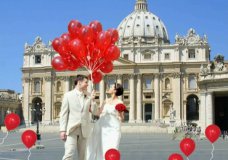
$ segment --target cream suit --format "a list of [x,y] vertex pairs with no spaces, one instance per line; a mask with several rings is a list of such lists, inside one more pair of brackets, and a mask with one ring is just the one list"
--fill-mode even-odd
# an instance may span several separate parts
[[87,137],[90,135],[92,127],[91,122],[89,109],[91,105],[91,111],[95,113],[97,109],[97,104],[92,102],[92,99],[88,93],[85,95],[79,92],[78,90],[74,89],[74,90],[67,92],[64,96],[62,103],[60,115],[60,132],[65,130],[67,137],[67,139],[65,143],[65,154],[63,158],[63,160],[73,160],[74,152],[75,154],[76,144],[77,146],[79,160],[84,160],[85,158],[85,150]]

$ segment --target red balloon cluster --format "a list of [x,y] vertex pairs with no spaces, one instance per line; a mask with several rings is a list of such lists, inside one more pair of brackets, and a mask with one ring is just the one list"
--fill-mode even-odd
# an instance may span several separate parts
[[17,114],[13,113],[9,113],[11,114],[7,114],[4,120],[4,123],[8,131],[10,131],[16,129],[20,124],[20,118]]
[[109,149],[105,154],[105,160],[120,160],[120,152],[118,150],[114,149]]
[[52,43],[54,50],[59,53],[59,56],[53,58],[52,63],[53,68],[58,71],[69,70],[73,71],[81,67],[85,67],[90,73],[91,78],[94,83],[99,83],[103,76],[102,74],[110,73],[113,69],[113,61],[118,59],[120,55],[120,50],[115,44],[119,37],[118,33],[116,29],[109,29],[106,31],[102,30],[102,26],[100,22],[96,21],[92,21],[89,25],[85,26],[77,20],[71,20],[68,25],[68,32],[63,34],[59,37],[54,39]]
[[216,125],[212,124],[213,125],[210,125],[206,128],[205,133],[206,136],[208,140],[212,143],[214,143],[219,137],[221,133],[221,132],[220,128]]

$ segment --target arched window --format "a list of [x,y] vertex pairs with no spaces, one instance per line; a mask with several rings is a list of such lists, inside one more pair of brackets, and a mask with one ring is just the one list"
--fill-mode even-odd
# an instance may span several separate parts
[[165,90],[170,90],[171,89],[170,80],[171,79],[167,78],[165,80]]
[[57,93],[58,92],[62,91],[61,82],[59,81],[58,80],[57,84],[56,88],[57,87],[56,91],[57,89]]
[[197,87],[196,80],[194,75],[190,75],[188,79],[189,83],[189,89],[196,89]]
[[190,95],[189,97],[188,95],[187,102],[187,106],[186,110],[187,108],[186,114],[187,112],[187,119],[188,121],[195,120],[199,120],[199,104],[198,100],[199,101],[197,96],[195,95]]

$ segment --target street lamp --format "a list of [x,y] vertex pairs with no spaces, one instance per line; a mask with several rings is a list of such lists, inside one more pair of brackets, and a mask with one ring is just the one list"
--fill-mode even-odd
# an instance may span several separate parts
[[41,146],[39,141],[41,140],[41,135],[39,131],[39,116],[40,116],[44,115],[45,111],[46,111],[44,107],[42,109],[40,106],[41,104],[40,103],[36,103],[36,107],[33,109],[32,110],[34,111],[36,118],[37,124],[37,128],[36,132],[38,143],[37,148],[40,149],[45,147],[42,145]]

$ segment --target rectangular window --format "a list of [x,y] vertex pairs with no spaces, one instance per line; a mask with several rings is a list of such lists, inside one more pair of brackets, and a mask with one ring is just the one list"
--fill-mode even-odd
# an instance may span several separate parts
[[129,88],[129,84],[127,79],[126,78],[123,82],[123,88],[126,90],[130,89]]
[[151,60],[151,54],[144,54],[144,59],[147,60]]
[[99,91],[99,84],[95,84],[95,91]]
[[130,97],[128,96],[124,96],[124,99],[128,99]]
[[195,59],[195,49],[189,49],[188,52],[188,58],[191,59]]
[[35,64],[41,64],[41,55],[35,55]]
[[170,54],[169,53],[165,53],[165,60],[169,60],[170,58]]
[[151,95],[145,95],[146,100],[147,99],[151,99]]
[[144,77],[144,89],[152,89],[152,78],[150,77]]
[[108,88],[109,88],[113,85],[115,84],[116,80],[114,78],[110,78],[109,80],[108,78],[107,87]]

